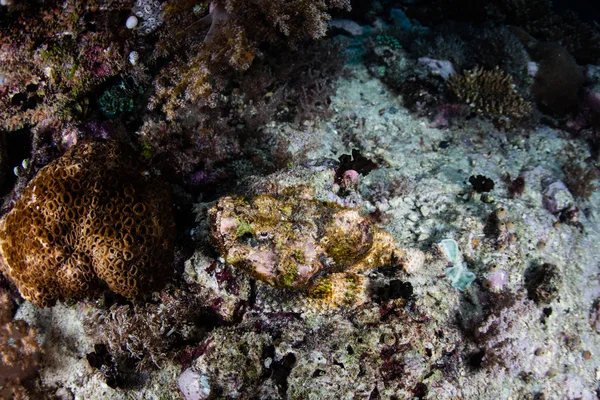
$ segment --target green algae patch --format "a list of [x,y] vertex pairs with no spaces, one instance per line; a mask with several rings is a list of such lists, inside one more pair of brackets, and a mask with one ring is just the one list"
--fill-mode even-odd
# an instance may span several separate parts
[[241,237],[247,234],[254,234],[254,230],[250,224],[244,221],[240,221],[237,227],[236,231],[236,235],[237,237]]

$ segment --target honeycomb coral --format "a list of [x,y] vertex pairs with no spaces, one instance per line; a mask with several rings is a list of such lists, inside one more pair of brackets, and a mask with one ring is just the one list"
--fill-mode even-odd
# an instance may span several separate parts
[[50,306],[59,298],[80,297],[108,288],[114,292],[129,298],[159,287],[170,270],[173,255],[174,235],[171,196],[168,187],[141,170],[124,146],[114,143],[84,143],[75,145],[64,156],[41,169],[28,186],[12,211],[0,221],[0,270],[14,281],[24,298],[40,306]]

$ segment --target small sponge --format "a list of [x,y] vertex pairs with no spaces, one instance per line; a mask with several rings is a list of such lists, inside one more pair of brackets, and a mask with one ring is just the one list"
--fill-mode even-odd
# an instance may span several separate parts
[[13,280],[24,298],[40,306],[52,306],[58,298],[83,297],[108,287],[112,291],[129,298],[157,288],[165,282],[165,277],[172,269],[174,238],[174,225],[170,190],[166,184],[139,169],[139,165],[123,144],[94,142],[74,145],[64,156],[41,169],[28,186],[12,211],[0,221],[0,271]]

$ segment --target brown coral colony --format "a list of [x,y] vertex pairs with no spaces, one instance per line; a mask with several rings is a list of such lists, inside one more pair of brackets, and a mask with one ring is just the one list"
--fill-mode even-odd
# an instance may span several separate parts
[[523,99],[516,90],[511,76],[498,68],[488,71],[484,70],[480,67],[477,67],[472,70],[467,70],[460,74],[452,75],[448,83],[448,86],[453,95],[459,100],[466,103],[479,113],[485,114],[489,116],[499,116],[503,115],[516,118],[522,118],[526,116],[530,113],[532,108],[531,104]]
[[42,306],[51,306],[57,299],[84,296],[107,288],[130,299],[164,284],[164,277],[170,272],[174,242],[170,192],[164,184],[140,170],[124,146],[113,143],[85,143],[76,145],[61,158],[42,168],[26,189],[12,211],[0,221],[0,270],[13,280],[24,298]]

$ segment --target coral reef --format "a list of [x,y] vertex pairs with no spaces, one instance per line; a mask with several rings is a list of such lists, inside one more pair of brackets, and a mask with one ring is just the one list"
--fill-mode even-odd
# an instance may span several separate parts
[[[535,2],[524,2],[517,0],[504,3],[503,7],[509,6],[504,11],[508,16],[505,22],[519,26],[527,31],[533,36],[545,41],[560,43],[566,48],[567,52],[575,57],[579,63],[584,64],[600,62],[600,34],[595,26],[584,22],[571,11],[561,12],[552,9],[552,3],[547,0],[539,0]],[[511,10],[509,4],[517,6]]]
[[401,92],[403,105],[418,115],[434,118],[433,125],[440,127],[449,126],[449,118],[469,116],[473,111],[507,128],[516,127],[514,119],[521,119],[520,124],[524,123],[531,114],[532,106],[523,96],[527,97],[529,86],[526,67],[529,57],[519,39],[506,28],[484,29],[477,27],[457,28],[449,23],[415,40],[408,47],[408,51],[375,42],[368,43],[367,63],[372,74],[381,79],[392,89]]
[[198,334],[197,321],[202,319],[202,314],[206,315],[205,309],[201,301],[201,297],[192,292],[165,290],[160,293],[160,302],[156,303],[125,305],[116,304],[107,309],[96,309],[89,312],[85,324],[86,331],[95,342],[104,344],[110,353],[116,360],[117,370],[130,359],[136,362],[138,370],[144,370],[150,367],[160,367],[169,357],[173,357],[174,350]]
[[600,177],[600,172],[597,167],[590,165],[583,165],[577,161],[573,153],[574,149],[567,149],[567,161],[562,168],[565,178],[564,182],[569,190],[576,198],[589,199],[596,188],[596,182]]
[[[249,398],[293,399],[336,399],[341,392],[361,398],[410,398],[418,393],[427,393],[427,387],[421,384],[430,373],[439,374],[444,367],[447,355],[445,351],[431,352],[431,348],[447,348],[449,353],[456,351],[456,332],[436,327],[431,321],[413,319],[404,299],[395,299],[358,310],[347,319],[339,315],[306,319],[294,313],[252,313],[240,324],[234,327],[223,327],[212,332],[203,342],[202,351],[186,374],[194,373],[201,386],[193,394],[205,393],[205,396],[185,398],[208,398],[218,393],[231,396],[245,396]],[[380,330],[376,327],[380,319],[389,322],[389,329]],[[318,329],[311,328],[314,322],[319,325]]]
[[27,322],[20,320],[13,320],[12,309],[12,303],[8,295],[4,290],[0,289],[0,397],[8,399],[26,399],[34,395],[28,387],[27,381],[36,374],[42,350],[36,340],[36,331],[28,326]]
[[470,48],[469,67],[478,65],[487,70],[492,70],[497,66],[512,78],[518,88],[527,88],[527,71],[526,67],[530,59],[525,47],[514,33],[506,27],[497,27],[480,30],[473,27],[467,34],[467,38]]
[[466,70],[461,74],[452,75],[448,81],[448,88],[459,101],[464,102],[473,108],[474,111],[492,117],[503,117],[522,118],[527,116],[531,111],[531,104],[522,98],[515,89],[515,86],[510,75],[497,68],[493,70],[485,70],[479,67],[472,70]]
[[136,0],[135,4],[132,10],[136,16],[143,20],[138,26],[137,22],[134,27],[139,31],[141,35],[147,35],[151,33],[159,27],[163,23],[163,19],[162,15],[163,7],[160,2],[151,0]]
[[122,54],[127,54],[132,44],[123,24],[116,22],[115,17],[127,7],[127,1],[114,1],[100,8],[95,0],[77,1],[18,2],[9,6],[10,12],[3,11],[0,17],[0,60],[0,76],[2,80],[0,87],[0,127],[12,130],[62,116],[67,120],[69,104],[79,102],[96,86],[125,70],[128,62]]
[[403,47],[401,45],[395,37],[388,35],[379,35],[375,37],[375,43],[379,46],[385,46],[389,47],[393,49],[399,49]]
[[[155,81],[156,92],[151,101],[152,108],[160,105],[169,120],[175,119],[176,111],[187,103],[216,107],[220,97],[220,92],[226,85],[226,72],[231,69],[241,71],[247,70],[255,59],[262,54],[259,49],[260,44],[267,43],[271,44],[286,43],[293,47],[305,39],[318,39],[325,35],[329,16],[326,11],[331,8],[349,8],[348,0],[315,0],[300,2],[274,1],[256,3],[239,0],[212,1],[208,14],[194,25],[201,27],[210,26],[203,41],[192,46],[191,56],[188,61],[171,65],[162,72],[160,78]],[[165,17],[168,25],[170,14],[168,5]]]
[[510,30],[503,26],[489,27],[482,27],[478,25],[456,26],[449,21],[439,26],[433,27],[435,31],[412,44],[412,48],[415,53],[439,60],[451,60],[451,64],[456,71],[461,71],[479,66],[486,70],[492,70],[497,66],[512,77],[518,87],[525,86],[527,72],[525,67],[530,59],[522,43]]
[[418,0],[413,7],[409,7],[407,11],[408,16],[412,18],[418,18],[420,22],[426,25],[436,25],[448,20],[465,21],[475,24],[487,26],[501,24],[520,27],[539,39],[550,42],[561,42],[571,54],[575,56],[580,64],[597,63],[600,59],[600,34],[594,25],[584,22],[570,10],[566,11],[553,6],[552,2],[548,0],[525,1],[519,0],[496,0],[485,2],[474,2],[470,0],[442,0],[428,1]]
[[12,211],[0,221],[0,252],[2,256],[2,272],[14,281],[23,297],[41,306],[52,305],[58,298],[86,296],[107,286],[110,290],[127,297],[133,297],[163,285],[171,272],[174,240],[174,226],[169,189],[155,177],[141,170],[125,146],[112,142],[77,143],[61,158],[42,168],[26,189]]
[[181,122],[170,123],[161,119],[154,118],[146,120],[138,133],[138,138],[143,150],[143,154],[145,158],[161,168],[163,172],[174,180],[189,179],[192,173],[202,173],[204,177],[203,181],[208,184],[214,177],[218,177],[219,173],[213,166],[218,163],[240,154],[239,138],[235,136],[225,118],[211,118],[211,115],[199,113],[193,115]]
[[398,46],[391,46],[385,41],[368,40],[365,44],[367,47],[367,52],[365,60],[369,68],[373,75],[381,79],[392,88],[396,89],[401,87],[403,81],[413,74],[414,61],[410,59],[409,55],[406,50]]
[[[285,158],[283,149],[295,141],[288,135],[282,135],[277,144],[274,139],[260,132],[271,121],[283,121],[295,123],[324,118],[331,115],[329,108],[330,98],[335,88],[335,78],[342,70],[344,59],[341,47],[328,40],[314,43],[302,43],[294,50],[280,46],[272,48],[276,54],[267,58],[256,60],[247,71],[229,77],[228,87],[222,90],[217,108],[201,107],[197,104],[188,104],[180,109],[175,120],[165,121],[164,117],[154,114],[147,117],[138,132],[139,141],[147,158],[173,180],[183,180],[191,187],[211,185],[220,179],[238,176],[234,168],[225,168],[245,157],[252,164],[253,174],[262,169],[270,173],[274,169],[270,164],[286,165],[290,160],[280,162],[276,158]],[[264,147],[263,154],[257,155],[254,147]],[[241,146],[244,142],[248,151],[241,153]]]
[[[556,13],[548,0],[377,0],[80,0],[0,0],[0,129],[8,141],[0,144],[0,166],[5,174],[0,225],[0,294],[0,337],[5,326],[24,328],[0,345],[1,352],[26,355],[0,387],[35,398],[86,399],[371,399],[596,399],[600,360],[600,320],[598,148],[600,125],[600,66],[576,64],[598,59],[598,28],[578,22],[566,12]],[[30,339],[32,353],[22,354]]]
[[190,285],[191,290],[194,294],[195,302],[202,305],[205,309],[210,310],[209,314],[219,321],[228,324],[239,320],[249,305],[253,295],[253,281],[248,274],[230,265],[221,263],[200,253],[197,253],[185,262],[184,280]]
[[132,78],[123,80],[117,84],[111,86],[105,90],[98,100],[98,105],[103,114],[107,117],[112,118],[120,115],[129,113],[133,111],[141,96],[144,90],[143,86],[141,85]]
[[467,328],[473,335],[475,341],[482,351],[477,357],[481,367],[492,369],[497,366],[514,372],[519,364],[524,361],[515,356],[526,349],[531,348],[531,344],[527,338],[520,335],[519,328],[523,328],[527,320],[526,316],[532,317],[540,313],[533,306],[532,302],[526,299],[520,294],[509,294],[501,293],[494,295],[489,307],[477,318],[482,318],[475,326]]
[[6,178],[8,167],[8,163],[7,146],[6,137],[3,131],[0,135],[0,188],[3,187]]

